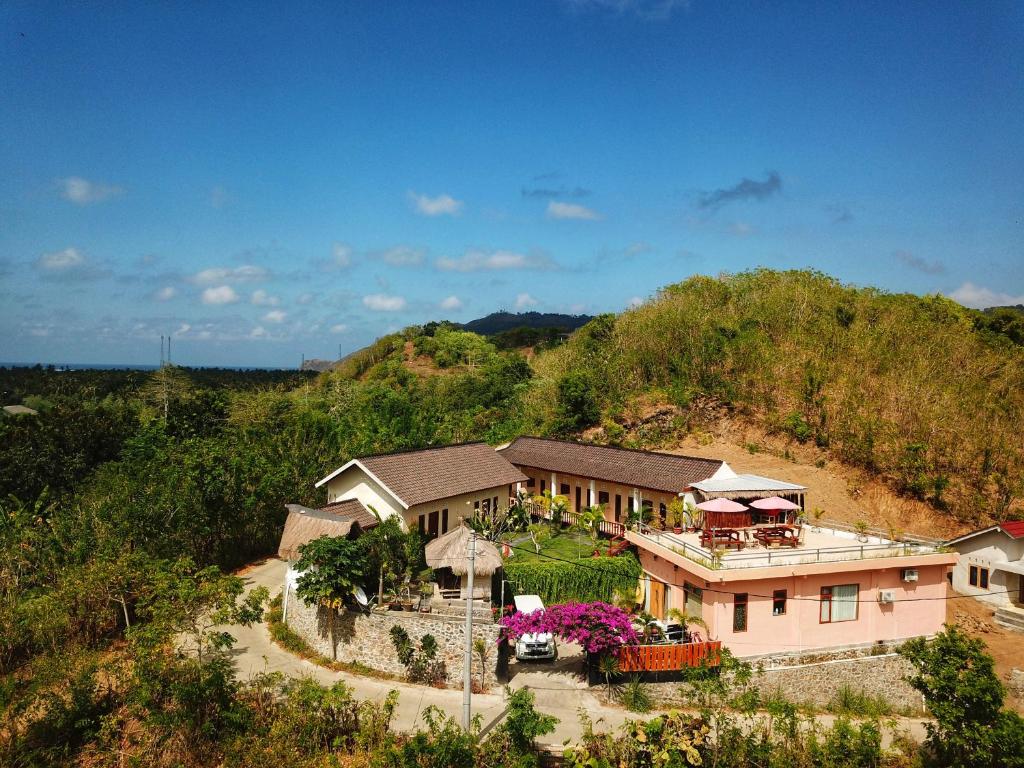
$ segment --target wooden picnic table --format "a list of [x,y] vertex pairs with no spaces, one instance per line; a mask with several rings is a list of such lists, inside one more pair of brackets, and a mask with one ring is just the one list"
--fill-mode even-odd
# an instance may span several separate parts
[[766,548],[773,544],[784,546],[796,547],[799,543],[799,531],[795,527],[787,525],[779,525],[775,526],[758,527],[753,536],[763,544]]
[[745,544],[742,538],[739,530],[728,528],[712,528],[701,531],[701,544],[707,548],[714,549],[718,547],[733,548],[740,550],[744,548]]

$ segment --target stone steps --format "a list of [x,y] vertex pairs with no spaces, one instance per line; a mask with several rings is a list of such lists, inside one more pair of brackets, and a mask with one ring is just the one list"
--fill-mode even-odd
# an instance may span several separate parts
[[1002,627],[1010,630],[1024,633],[1024,610],[1009,608],[997,608],[994,614],[994,621]]

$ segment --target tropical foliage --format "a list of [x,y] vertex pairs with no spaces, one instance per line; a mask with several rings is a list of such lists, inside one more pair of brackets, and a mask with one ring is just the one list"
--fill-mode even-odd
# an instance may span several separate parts
[[615,602],[620,595],[634,593],[641,571],[638,560],[630,552],[613,557],[589,557],[581,561],[542,560],[537,562],[506,562],[505,567],[506,578],[519,594],[538,594],[547,605],[567,602],[571,600]]

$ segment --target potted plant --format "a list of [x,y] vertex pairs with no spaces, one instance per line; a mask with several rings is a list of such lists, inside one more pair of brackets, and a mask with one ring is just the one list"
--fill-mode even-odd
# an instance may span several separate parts
[[854,528],[857,533],[857,538],[862,544],[868,541],[867,533],[869,526],[865,520],[861,519],[854,523]]
[[812,511],[813,522],[812,529],[816,532],[820,531],[820,522],[825,513],[824,509],[819,507],[815,507]]
[[667,507],[668,515],[673,527],[673,533],[678,534],[682,533],[686,515],[686,506],[682,499],[676,498],[671,501]]

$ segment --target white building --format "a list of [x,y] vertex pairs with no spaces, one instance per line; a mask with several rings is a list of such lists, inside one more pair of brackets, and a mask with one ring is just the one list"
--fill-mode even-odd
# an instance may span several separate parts
[[973,596],[994,606],[1006,608],[1024,608],[1024,521],[1014,521],[991,526],[959,537],[946,543],[959,554],[958,562],[953,570],[952,583],[954,590],[961,594]]

